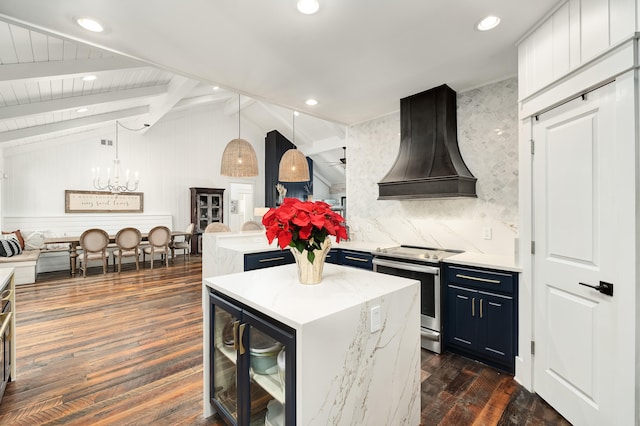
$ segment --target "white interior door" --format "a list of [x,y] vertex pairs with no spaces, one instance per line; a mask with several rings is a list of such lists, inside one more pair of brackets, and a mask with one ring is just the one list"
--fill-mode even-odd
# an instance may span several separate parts
[[623,225],[616,220],[617,186],[626,184],[616,179],[616,133],[615,84],[610,84],[587,95],[586,99],[577,99],[540,116],[533,126],[535,153],[533,157],[535,255],[534,260],[534,334],[535,344],[534,367],[534,389],[573,424],[588,425],[622,424],[616,422],[617,410],[634,408],[617,406],[615,387],[627,381],[620,375],[625,373],[617,366],[634,347],[633,338],[628,341],[616,337],[621,309],[625,309],[616,290],[611,297],[580,283],[597,286],[602,282],[618,284],[615,236]]
[[254,213],[254,188],[253,184],[230,183],[229,219],[228,223],[231,230],[235,232],[239,231],[244,223],[251,220],[254,220],[253,211]]

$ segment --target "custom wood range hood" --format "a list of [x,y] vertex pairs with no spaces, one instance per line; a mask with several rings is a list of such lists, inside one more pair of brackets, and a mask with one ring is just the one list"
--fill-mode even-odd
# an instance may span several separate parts
[[379,184],[379,199],[412,199],[458,197],[476,197],[476,179],[469,170],[460,154],[457,137],[456,92],[445,84],[420,93],[401,99],[401,141],[398,155],[392,168]]

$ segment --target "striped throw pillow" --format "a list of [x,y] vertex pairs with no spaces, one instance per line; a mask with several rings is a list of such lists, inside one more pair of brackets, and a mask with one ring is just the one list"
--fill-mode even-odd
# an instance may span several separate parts
[[11,238],[7,239],[0,239],[0,257],[10,257],[16,255],[21,254],[22,250],[19,242],[17,238]]

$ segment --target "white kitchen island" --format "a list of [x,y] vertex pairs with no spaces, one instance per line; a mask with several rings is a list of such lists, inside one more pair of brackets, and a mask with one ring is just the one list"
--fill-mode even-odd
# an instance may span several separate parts
[[[210,277],[244,271],[244,254],[267,252],[279,253],[281,249],[274,240],[273,244],[268,243],[264,230],[259,231],[249,231],[237,233],[226,232],[218,233],[202,233],[202,257],[203,277]],[[350,241],[342,241],[338,243],[332,242],[332,248],[345,249],[373,253],[379,248],[389,247],[391,245],[372,242]]]
[[[204,416],[209,418],[215,411],[210,399],[210,348],[211,338],[209,293],[213,291],[279,322],[295,330],[295,377],[296,425],[418,425],[420,421],[420,290],[418,281],[410,280],[348,267],[326,264],[322,283],[315,285],[302,285],[297,281],[297,265],[293,264],[227,275],[205,278],[203,283],[204,353]],[[379,329],[372,329],[371,310],[379,306]]]

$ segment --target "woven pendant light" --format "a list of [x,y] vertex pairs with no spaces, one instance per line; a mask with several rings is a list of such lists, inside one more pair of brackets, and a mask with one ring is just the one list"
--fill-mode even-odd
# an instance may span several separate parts
[[238,138],[230,141],[225,148],[222,156],[220,174],[224,176],[235,177],[253,177],[258,175],[258,171],[257,156],[255,150],[249,142],[240,138],[240,95],[238,95]]
[[[307,160],[304,154],[300,151],[294,148],[286,151],[281,158],[279,165],[279,176],[278,180],[281,182],[305,182],[310,180],[310,174]],[[294,111],[293,120],[293,142],[295,146],[295,113]]]

